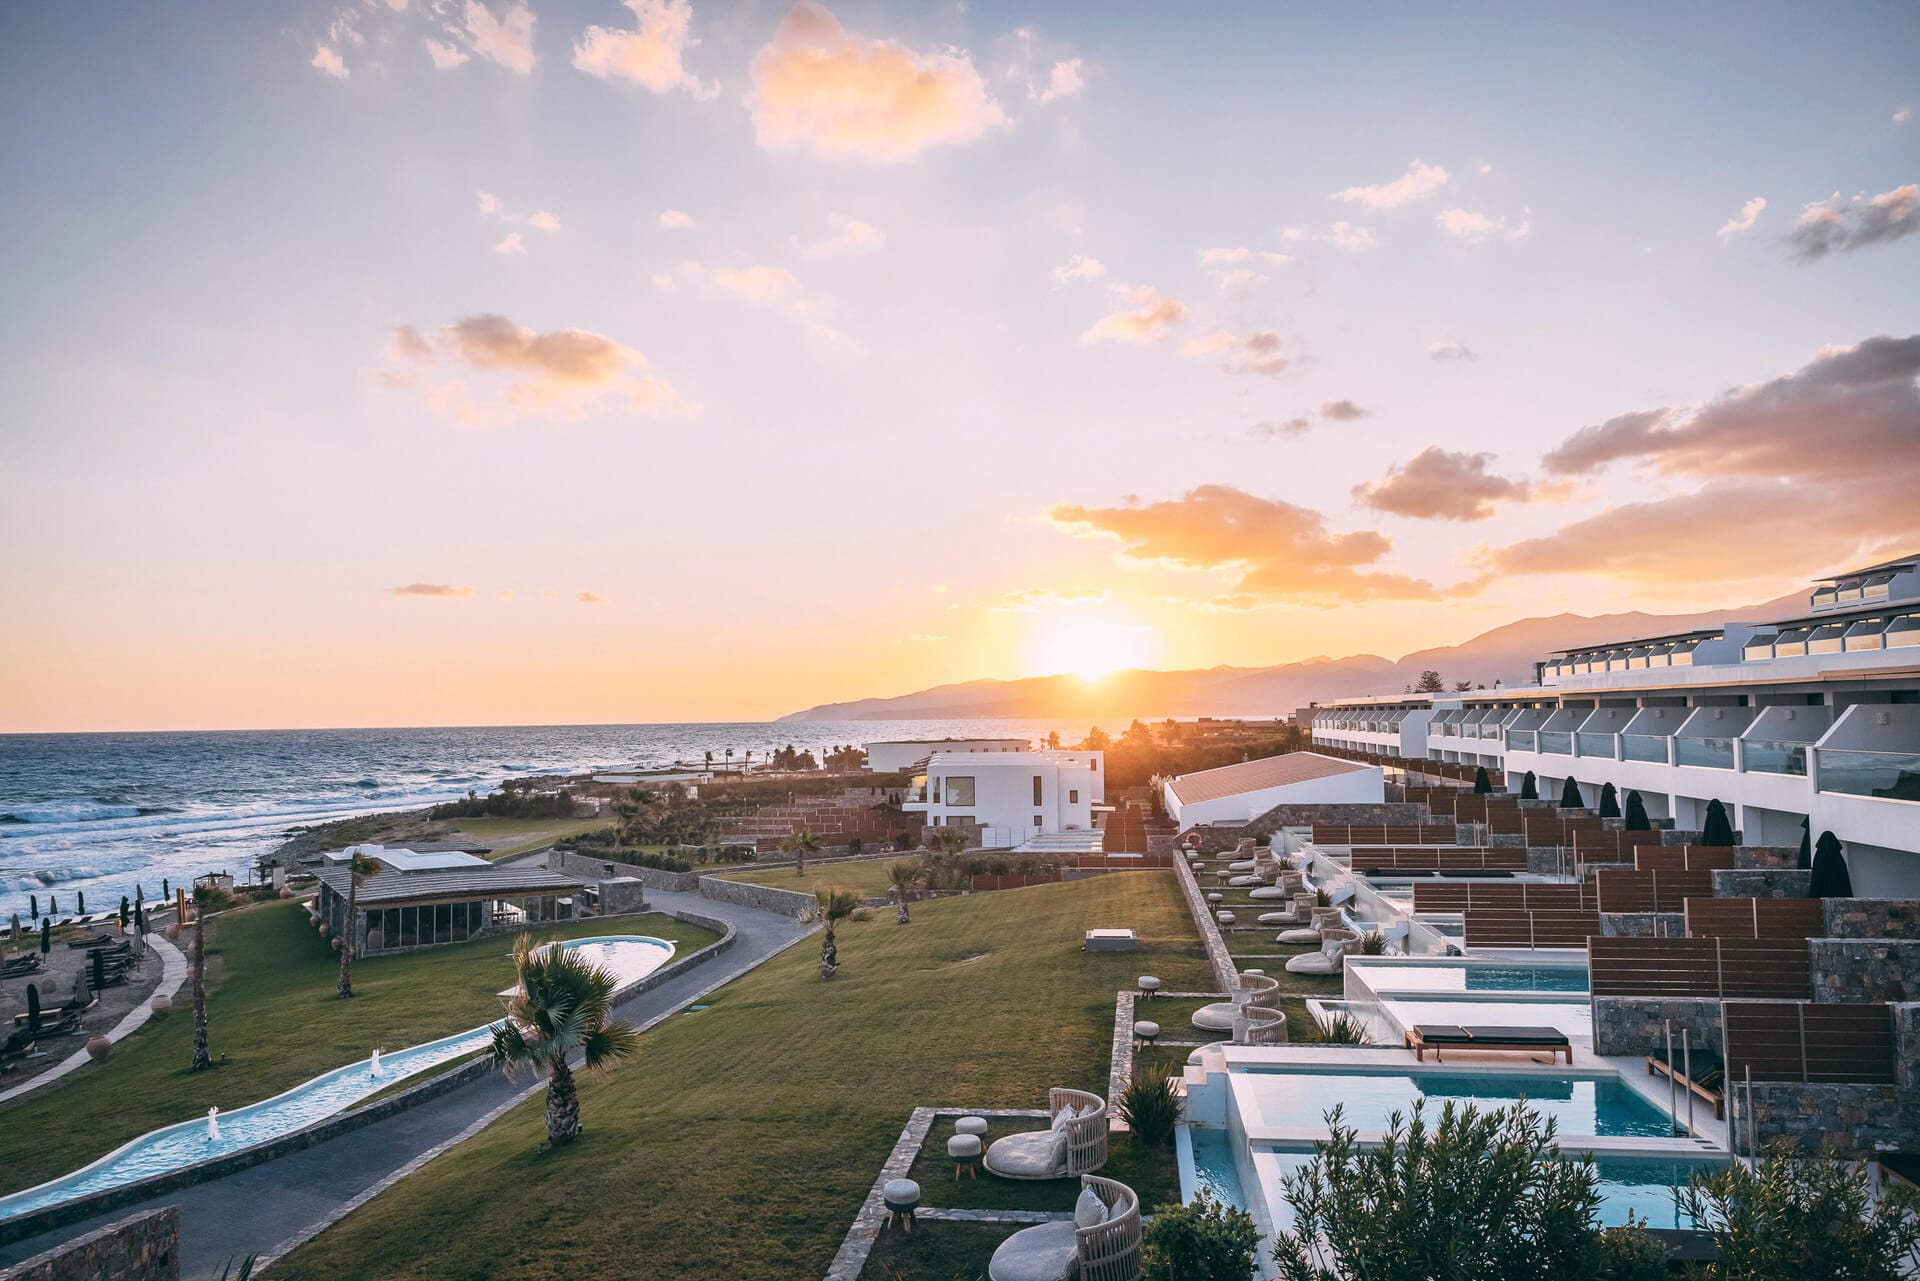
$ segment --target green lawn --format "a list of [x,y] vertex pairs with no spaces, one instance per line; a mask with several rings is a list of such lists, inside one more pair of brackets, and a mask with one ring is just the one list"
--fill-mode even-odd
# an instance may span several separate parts
[[601,817],[573,820],[546,818],[510,818],[481,817],[446,820],[442,822],[442,839],[469,837],[492,845],[487,857],[495,861],[547,847],[559,840],[591,831],[612,827],[612,819]]
[[791,866],[734,871],[717,874],[726,879],[810,893],[820,886],[829,885],[847,886],[855,890],[862,898],[881,897],[888,894],[890,886],[887,870],[890,864],[901,859],[913,860],[913,855],[901,855],[843,863],[811,865],[803,876],[796,875]]
[[[500,990],[512,984],[511,938],[499,935],[434,949],[356,962],[353,1000],[336,998],[338,955],[310,926],[298,901],[275,901],[217,917],[209,942],[213,986],[208,1002],[210,1049],[221,1064],[213,1070],[190,1074],[192,1034],[189,989],[183,986],[171,1017],[154,1021],[114,1046],[110,1059],[0,1108],[0,1192],[16,1191],[77,1168],[148,1130],[203,1114],[211,1105],[229,1109],[264,1099],[313,1076],[365,1056],[377,1045],[392,1051],[478,1025],[501,1012]],[[620,919],[615,929],[672,939],[684,956],[718,937],[713,932],[658,914]],[[572,937],[608,932],[607,921],[585,921],[541,932],[541,937]]]
[[[540,1279],[640,1275],[707,1281],[821,1277],[914,1105],[1041,1107],[1050,1084],[1105,1091],[1115,991],[1148,971],[1185,990],[1206,982],[1202,954],[1169,873],[1123,873],[1076,882],[939,900],[916,908],[911,926],[897,926],[888,912],[841,928],[839,977],[821,982],[815,948],[804,942],[720,991],[707,1011],[677,1016],[650,1033],[636,1061],[582,1089],[586,1135],[552,1155],[535,1152],[545,1130],[537,1099],[355,1213],[286,1261],[288,1275],[365,1278],[483,1277]],[[1123,925],[1137,929],[1144,945],[1136,953],[1082,953],[1085,928]],[[917,1276],[950,1281],[957,1272],[944,1261]]]
[[863,1281],[987,1281],[989,1262],[996,1247],[1021,1226],[966,1223],[920,1222],[911,1233],[892,1230],[883,1233],[869,1257],[862,1275]]

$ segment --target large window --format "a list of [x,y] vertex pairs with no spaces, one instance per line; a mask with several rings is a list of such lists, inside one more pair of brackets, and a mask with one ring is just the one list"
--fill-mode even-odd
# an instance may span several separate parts
[[1043,804],[1043,776],[1033,776],[1032,785],[1033,805],[1038,806]]
[[950,776],[945,781],[945,804],[950,807],[971,808],[976,804],[976,779],[972,776]]
[[1725,769],[1734,769],[1734,753],[1733,740],[1729,738],[1683,738],[1676,739],[1675,763],[1684,766]]
[[1817,755],[1819,770],[1819,787],[1820,791],[1877,798],[1920,801],[1920,753],[1896,753],[1838,750],[1818,750]]

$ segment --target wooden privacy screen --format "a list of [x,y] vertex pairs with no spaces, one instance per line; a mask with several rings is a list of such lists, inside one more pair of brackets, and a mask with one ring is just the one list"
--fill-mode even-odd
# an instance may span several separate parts
[[1898,1081],[1895,1035],[1891,1010],[1887,1004],[1833,1004],[1798,1001],[1731,1000],[1723,1005],[1727,1078],[1730,1083],[1741,1081],[1749,1069],[1755,1081],[1897,1085]]
[[1716,938],[1594,937],[1588,941],[1591,995],[1600,996],[1805,999],[1811,995],[1810,959],[1804,940]]
[[1595,881],[1599,910],[1607,912],[1682,912],[1689,898],[1710,896],[1712,888],[1710,871],[1637,871],[1604,869],[1596,872]]
[[1351,868],[1363,873],[1368,869],[1473,871],[1477,870],[1526,871],[1526,850],[1476,847],[1428,847],[1414,848],[1357,845],[1350,847]]
[[1636,869],[1642,871],[1729,870],[1735,867],[1734,850],[1730,847],[1684,846],[1662,846],[1655,843],[1640,846],[1632,850],[1632,860]]
[[1797,942],[1826,935],[1822,899],[1716,898],[1703,895],[1686,899],[1683,908],[1686,915],[1686,931],[1690,936],[1735,939],[1767,939]]
[[1582,862],[1607,861],[1634,862],[1638,848],[1661,847],[1661,835],[1658,831],[1590,830],[1583,827],[1574,830],[1572,844]]
[[1312,825],[1312,839],[1316,844],[1351,845],[1360,843],[1384,845],[1453,845],[1457,839],[1457,830],[1454,824],[1329,824],[1317,823]]
[[1463,917],[1465,930],[1464,941],[1467,947],[1537,948],[1541,947],[1568,948],[1585,946],[1599,929],[1597,912],[1589,911],[1507,909],[1484,909],[1475,907],[1466,910]]
[[1413,902],[1415,912],[1463,912],[1477,909],[1582,911],[1595,909],[1588,887],[1582,884],[1436,881],[1420,880],[1413,883]]

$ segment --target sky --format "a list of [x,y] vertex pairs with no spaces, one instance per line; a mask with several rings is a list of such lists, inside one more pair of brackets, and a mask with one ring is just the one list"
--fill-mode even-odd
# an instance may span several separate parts
[[350,3],[0,7],[0,600],[0,731],[741,720],[971,678],[1282,662],[1365,651],[1393,657],[1536,614],[1734,608],[1920,544],[1920,8],[1905,4],[1542,7],[777,3],[706,0],[354,0]]

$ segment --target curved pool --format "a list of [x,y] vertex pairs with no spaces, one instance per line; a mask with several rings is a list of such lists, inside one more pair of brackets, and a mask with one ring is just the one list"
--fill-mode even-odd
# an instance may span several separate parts
[[[1,1221],[250,1148],[294,1132],[344,1110],[390,1086],[489,1045],[493,1023],[489,1023],[413,1047],[380,1055],[378,1075],[370,1058],[332,1070],[266,1100],[218,1114],[217,1138],[204,1115],[146,1133],[71,1174],[0,1198]],[[675,943],[649,936],[619,935],[563,940],[562,947],[587,953],[597,964],[613,973],[618,987],[627,986],[664,965],[675,953]]]

